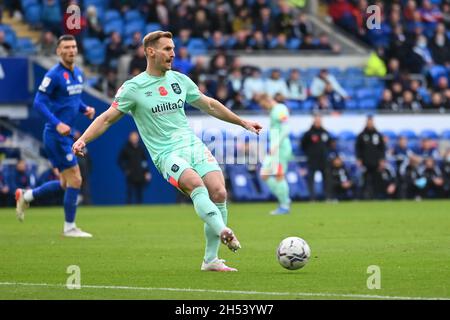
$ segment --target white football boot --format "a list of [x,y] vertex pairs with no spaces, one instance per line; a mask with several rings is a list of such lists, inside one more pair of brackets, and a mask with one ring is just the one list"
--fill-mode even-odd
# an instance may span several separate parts
[[201,267],[202,272],[203,271],[207,271],[226,272],[234,272],[238,271],[237,269],[229,267],[224,264],[225,260],[216,258],[214,260],[208,263],[207,264],[204,260]]
[[16,215],[17,219],[21,222],[23,222],[25,217],[25,209],[29,208],[29,202],[25,201],[24,196],[24,194],[25,190],[23,189],[18,188],[15,192],[16,208]]
[[89,238],[93,237],[92,234],[87,233],[76,227],[75,227],[63,232],[63,236],[68,237]]

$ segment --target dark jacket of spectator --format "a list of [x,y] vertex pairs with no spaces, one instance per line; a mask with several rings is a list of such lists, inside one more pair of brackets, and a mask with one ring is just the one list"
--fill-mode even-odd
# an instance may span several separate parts
[[379,160],[384,158],[385,154],[385,145],[382,134],[374,128],[370,128],[372,129],[366,127],[358,136],[356,140],[355,150],[357,159],[361,160],[363,165],[366,167],[375,168],[378,166]]

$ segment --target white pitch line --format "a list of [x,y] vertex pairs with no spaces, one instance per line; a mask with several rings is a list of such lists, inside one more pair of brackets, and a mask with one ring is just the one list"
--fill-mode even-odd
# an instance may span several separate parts
[[[81,289],[101,289],[124,290],[151,291],[189,292],[213,293],[228,294],[256,295],[279,296],[306,297],[331,297],[371,299],[382,299],[405,300],[450,300],[450,297],[417,297],[395,296],[372,295],[358,294],[321,293],[284,292],[268,292],[250,291],[228,290],[201,289],[185,288],[166,288],[144,287],[118,286],[90,285],[81,285]],[[44,287],[65,288],[68,286],[64,284],[31,283],[11,282],[0,282],[0,286],[15,286]]]

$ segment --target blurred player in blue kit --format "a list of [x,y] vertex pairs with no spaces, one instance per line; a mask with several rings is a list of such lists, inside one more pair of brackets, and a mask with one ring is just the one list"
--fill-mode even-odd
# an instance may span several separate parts
[[73,126],[77,116],[80,112],[92,120],[95,115],[95,109],[85,104],[81,99],[83,88],[83,72],[74,64],[78,52],[76,40],[72,35],[63,35],[58,39],[56,52],[61,61],[48,71],[43,79],[35,96],[34,107],[46,121],[43,137],[44,146],[47,156],[53,167],[58,169],[60,173],[60,180],[50,181],[34,189],[19,189],[15,190],[16,206],[16,214],[19,221],[24,221],[25,211],[33,200],[49,197],[64,190],[64,207],[65,219],[63,235],[67,237],[92,237],[92,235],[77,228],[75,221],[77,206],[77,199],[80,192],[82,180],[77,159],[71,149],[73,142]]

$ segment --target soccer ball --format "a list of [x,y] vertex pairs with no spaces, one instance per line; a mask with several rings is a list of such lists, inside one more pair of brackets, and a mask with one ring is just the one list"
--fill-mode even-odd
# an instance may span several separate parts
[[305,266],[309,259],[311,254],[310,248],[306,241],[298,237],[288,237],[281,241],[276,252],[278,263],[279,261],[280,265],[289,270],[294,270],[299,269]]

